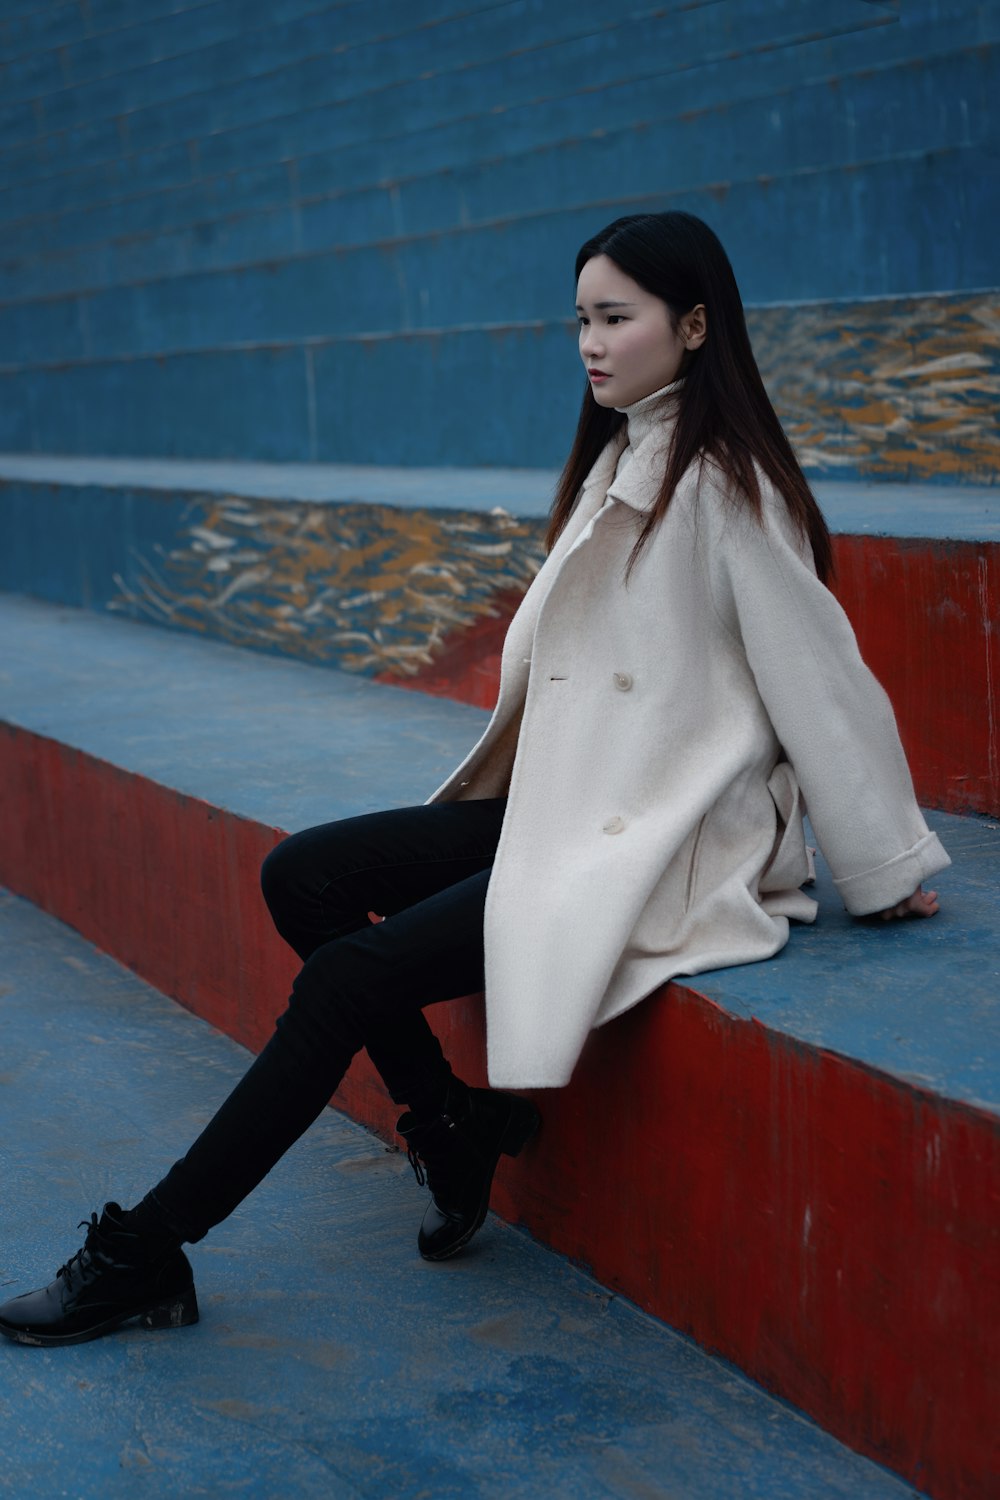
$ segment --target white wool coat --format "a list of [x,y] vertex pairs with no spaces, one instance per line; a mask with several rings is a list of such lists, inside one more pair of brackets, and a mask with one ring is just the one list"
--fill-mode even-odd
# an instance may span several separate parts
[[506,635],[497,708],[479,742],[428,802],[509,796],[487,895],[484,926],[488,1072],[493,1086],[525,1088],[567,1084],[588,1034],[676,976],[766,959],[786,944],[790,919],[814,920],[816,904],[799,889],[812,873],[802,827],[803,805],[848,911],[859,915],[890,907],[951,862],[919,811],[888,697],[863,663],[847,616],[816,574],[810,549],[790,520],[786,505],[762,475],[764,523],[729,501],[717,469],[691,467],[624,587],[624,564],[660,487],[676,406],[676,387],[667,387],[626,409],[628,426],[608,445],[585,482],[568,523],[528,590]]

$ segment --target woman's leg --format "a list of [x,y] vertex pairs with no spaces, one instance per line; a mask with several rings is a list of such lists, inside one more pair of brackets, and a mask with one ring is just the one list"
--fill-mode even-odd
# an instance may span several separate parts
[[277,930],[304,962],[319,945],[367,926],[367,911],[390,915],[493,864],[507,802],[506,797],[405,807],[356,816],[313,827],[284,838],[266,857],[261,872],[261,887]]
[[[61,1268],[47,1288],[15,1298],[0,1308],[0,1333],[23,1343],[57,1345],[95,1338],[137,1315],[149,1326],[181,1326],[199,1317],[190,1266],[179,1247],[224,1219],[319,1114],[358,1049],[367,1043],[397,1060],[403,1100],[419,1095],[422,1074],[391,1047],[425,1004],[476,991],[483,985],[483,909],[503,809],[496,807],[491,820],[483,807],[461,821],[465,830],[475,824],[474,846],[454,855],[450,839],[428,865],[423,848],[406,846],[416,821],[401,819],[410,831],[386,861],[381,884],[368,882],[368,866],[340,864],[336,879],[358,892],[360,912],[382,908],[388,919],[372,926],[355,914],[356,929],[322,941],[324,933],[297,932],[298,942],[311,949],[271,1041],[186,1155],[131,1214],[107,1203],[100,1219],[93,1214],[84,1247]],[[433,1240],[421,1246],[435,1258],[458,1249],[481,1224],[499,1152],[515,1152],[536,1126],[537,1114],[527,1102],[456,1085],[459,1118],[438,1116],[450,1139],[458,1137],[461,1174],[449,1164],[446,1202],[431,1204]],[[399,905],[423,886],[438,884],[443,876],[455,881],[411,905]],[[427,1028],[412,1030],[419,1048],[440,1050]],[[330,913],[340,912],[329,885],[320,884]],[[482,866],[462,879],[462,860]],[[445,1085],[449,1109],[454,1089]]]
[[[364,815],[310,828],[283,840],[265,860],[261,875],[262,890],[277,931],[304,961],[324,943],[368,928],[370,910],[387,918],[455,883],[492,866],[507,803],[504,798],[416,806]],[[452,1074],[421,1009],[396,1014],[390,1027],[367,1037],[367,1051],[394,1101],[424,1114],[439,1108]]]
[[[179,1238],[195,1241],[233,1210],[322,1111],[357,1051],[366,1045],[396,1098],[424,1117],[441,1111],[452,1074],[421,1012],[424,1006],[479,991],[483,986],[483,910],[503,809],[501,798],[496,804],[446,804],[354,819],[297,835],[270,855],[263,882],[280,931],[309,952],[272,1039],[185,1157],[175,1165],[149,1197]],[[373,926],[363,914],[377,909],[386,919]],[[341,934],[322,942],[330,930]]]

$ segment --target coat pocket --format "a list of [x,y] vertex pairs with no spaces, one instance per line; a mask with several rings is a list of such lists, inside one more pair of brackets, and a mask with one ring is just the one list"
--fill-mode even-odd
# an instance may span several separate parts
[[703,841],[704,832],[708,817],[707,813],[702,816],[696,827],[692,837],[690,854],[688,860],[683,910],[686,914],[691,908],[696,888],[700,855]]
[[788,761],[779,761],[769,777],[767,788],[775,808],[776,832],[771,854],[760,878],[758,888],[760,895],[797,889],[803,884],[815,880],[815,874],[812,850],[805,843],[803,823],[804,801],[793,769]]

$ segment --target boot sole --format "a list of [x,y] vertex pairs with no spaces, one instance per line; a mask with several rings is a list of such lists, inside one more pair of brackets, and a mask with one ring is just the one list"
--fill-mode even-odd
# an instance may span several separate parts
[[434,1262],[447,1260],[463,1249],[481,1228],[487,1214],[493,1179],[501,1155],[516,1157],[539,1132],[541,1127],[541,1114],[530,1101],[517,1099],[517,1107],[512,1108],[510,1117],[502,1135],[475,1219],[458,1240],[451,1243],[444,1249],[432,1251],[419,1250],[423,1259]]
[[194,1286],[178,1294],[146,1307],[140,1307],[119,1313],[99,1324],[72,1334],[44,1334],[14,1327],[0,1323],[0,1332],[13,1342],[31,1346],[51,1347],[77,1344],[93,1340],[113,1331],[134,1318],[139,1318],[142,1327],[149,1329],[161,1329],[191,1326],[199,1321],[199,1310]]

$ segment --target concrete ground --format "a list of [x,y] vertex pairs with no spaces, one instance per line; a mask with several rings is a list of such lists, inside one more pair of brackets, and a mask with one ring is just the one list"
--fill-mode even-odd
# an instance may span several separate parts
[[[919,1492],[842,1447],[808,1420],[519,1232],[492,1217],[467,1254],[439,1267],[419,1260],[414,1239],[424,1201],[403,1156],[329,1110],[240,1210],[191,1251],[202,1310],[199,1326],[152,1333],[133,1326],[88,1345],[47,1350],[0,1343],[0,1493],[45,1497],[237,1495],[428,1500],[475,1497],[671,1500],[891,1500]],[[109,1198],[133,1203],[184,1148],[245,1068],[246,1051],[156,992],[65,927],[7,893],[0,893],[1,1140],[3,1191],[0,1291],[7,1297],[45,1282],[83,1239],[77,1223]]]

